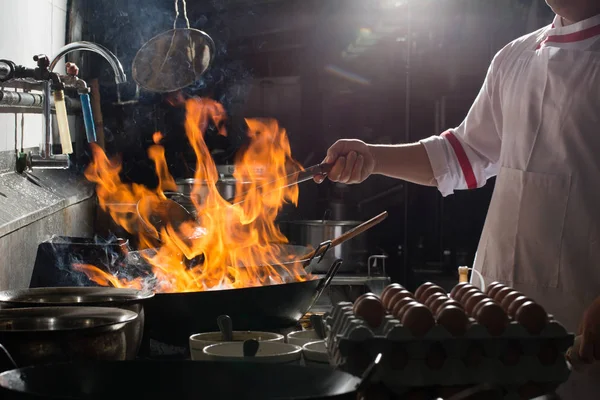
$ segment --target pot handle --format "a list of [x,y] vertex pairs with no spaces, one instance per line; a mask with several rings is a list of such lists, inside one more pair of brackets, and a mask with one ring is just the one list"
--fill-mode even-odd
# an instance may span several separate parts
[[14,369],[18,369],[18,366],[9,352],[1,343],[0,346],[0,372],[8,371],[9,370]]

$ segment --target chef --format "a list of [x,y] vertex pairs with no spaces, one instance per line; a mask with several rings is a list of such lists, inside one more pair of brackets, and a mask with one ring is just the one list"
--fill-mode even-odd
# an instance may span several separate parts
[[[571,331],[582,334],[584,341],[579,354],[589,362],[600,357],[600,304],[594,303],[600,294],[600,0],[546,0],[557,16],[551,25],[515,40],[498,52],[492,61],[482,88],[461,126],[415,143],[400,145],[371,145],[358,140],[340,140],[329,149],[325,161],[335,164],[328,178],[341,183],[360,183],[374,173],[425,185],[436,186],[444,197],[457,190],[483,187],[487,179],[496,176],[496,183],[475,261],[475,268],[490,282],[499,281],[512,286],[540,303]],[[600,370],[594,365],[585,372],[571,374],[571,380],[559,389],[561,397],[567,399],[600,399]]]

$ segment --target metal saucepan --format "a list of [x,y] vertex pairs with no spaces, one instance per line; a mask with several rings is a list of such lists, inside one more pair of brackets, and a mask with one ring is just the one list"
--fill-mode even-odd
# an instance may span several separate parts
[[[304,221],[296,221],[282,222],[284,232],[292,245],[303,245],[307,244],[320,243],[332,237],[338,237],[361,224],[361,221],[342,221],[320,220],[308,220]],[[366,270],[366,264],[368,253],[366,236],[360,235],[331,249],[323,258],[324,263],[316,265],[313,272],[323,272],[322,266],[330,263],[335,259],[340,258],[344,260],[344,265],[339,272],[355,272],[361,270]]]
[[131,311],[116,308],[94,307],[36,307],[0,310],[0,341],[12,355],[17,365],[22,366],[52,362],[98,360],[125,360],[127,353],[126,326],[137,318],[137,314]]
[[150,291],[143,291],[132,289],[123,289],[107,287],[54,287],[50,288],[36,288],[0,291],[0,309],[7,309],[37,307],[108,307],[130,310],[139,316],[125,327],[125,334],[127,342],[127,352],[126,359],[131,360],[136,358],[140,347],[144,330],[145,316],[143,302],[153,297],[154,293]]
[[196,400],[205,399],[356,399],[361,379],[344,372],[316,367],[262,363],[234,363],[210,361],[125,361],[119,362],[68,363],[11,370],[0,374],[0,398],[8,399],[106,399],[115,397],[115,393],[123,398]]

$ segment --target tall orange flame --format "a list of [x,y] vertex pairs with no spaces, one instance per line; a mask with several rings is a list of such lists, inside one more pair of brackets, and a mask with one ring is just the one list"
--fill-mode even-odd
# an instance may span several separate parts
[[[298,204],[298,185],[285,186],[287,177],[302,168],[292,157],[286,131],[273,120],[247,120],[249,143],[239,154],[235,163],[236,193],[233,205],[221,196],[217,186],[219,175],[204,140],[204,132],[211,121],[219,130],[220,134],[226,135],[223,123],[226,117],[223,107],[215,101],[195,98],[187,100],[185,128],[188,139],[197,157],[197,164],[191,198],[196,214],[195,220],[176,221],[168,220],[159,225],[147,226],[153,215],[167,199],[165,192],[177,191],[177,185],[168,170],[163,147],[159,145],[163,135],[159,132],[153,134],[154,144],[148,149],[148,156],[154,162],[159,181],[157,189],[122,182],[119,175],[121,168],[120,159],[110,160],[99,146],[92,145],[93,160],[85,171],[86,178],[95,183],[100,207],[130,234],[137,235],[140,248],[154,248],[155,252],[141,253],[152,268],[155,292],[184,292],[257,286],[312,279],[299,262],[289,262],[280,245],[288,242],[275,223],[276,217],[284,203]],[[74,266],[99,285],[138,288],[145,285],[141,278],[127,279],[127,272],[111,275],[94,266],[78,264]]]

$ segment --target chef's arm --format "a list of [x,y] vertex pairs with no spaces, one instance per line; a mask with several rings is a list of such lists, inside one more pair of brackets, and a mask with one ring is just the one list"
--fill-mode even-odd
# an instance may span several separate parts
[[369,149],[375,161],[374,173],[415,183],[428,186],[436,186],[437,183],[434,177],[433,170],[426,150],[424,145],[420,143],[412,143],[414,144],[392,145],[369,145]]
[[484,186],[489,178],[494,176],[498,173],[500,166],[500,153],[502,141],[502,129],[503,119],[500,94],[500,76],[498,72],[501,68],[502,50],[493,60],[479,94],[473,103],[466,117],[458,127],[420,141],[424,148],[431,165],[433,176],[442,195],[447,196],[457,190],[478,188]]

